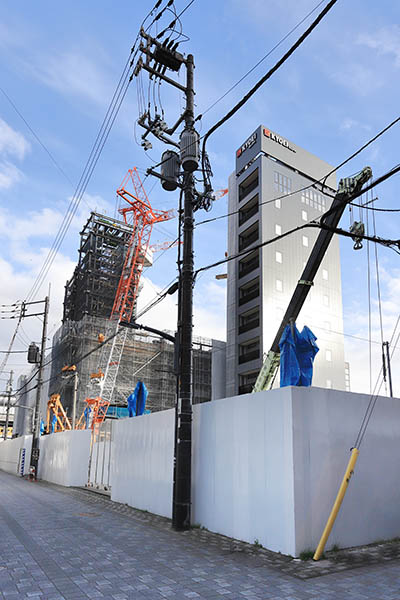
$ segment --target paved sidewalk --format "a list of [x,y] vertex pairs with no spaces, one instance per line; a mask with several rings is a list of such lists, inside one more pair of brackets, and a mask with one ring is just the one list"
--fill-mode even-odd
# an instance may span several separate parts
[[89,497],[83,492],[24,480],[0,471],[0,597],[8,600],[34,598],[53,600],[66,599],[105,598],[115,600],[172,598],[178,600],[194,599],[221,600],[305,600],[314,598],[318,600],[400,600],[400,572],[398,560],[390,560],[383,564],[369,566],[335,573],[304,580],[292,576],[268,565],[261,555],[223,550],[223,544],[213,543],[213,535],[177,533],[170,529],[167,522],[137,515],[128,509],[115,510],[116,505],[106,500]]

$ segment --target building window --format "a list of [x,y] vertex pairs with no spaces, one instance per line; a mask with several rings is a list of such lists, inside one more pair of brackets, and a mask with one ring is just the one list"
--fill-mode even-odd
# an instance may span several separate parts
[[259,212],[259,198],[257,193],[253,198],[242,207],[239,211],[239,227],[251,218],[251,217]]
[[303,221],[307,221],[308,220],[308,216],[306,211],[304,210],[302,210],[301,213],[302,219]]
[[244,231],[239,235],[239,251],[243,250],[259,239],[259,226],[258,221]]
[[328,271],[326,269],[322,269],[322,276],[323,280],[328,281]]
[[239,304],[240,306],[254,299],[259,297],[260,290],[259,283],[259,278],[257,277],[239,288]]
[[323,296],[323,302],[324,306],[328,307],[329,305],[329,296],[325,294]]
[[278,279],[276,279],[276,290],[280,292],[284,291],[283,290],[283,284],[282,280]]
[[239,185],[239,202],[244,198],[252,191],[258,186],[259,182],[258,167]]
[[278,251],[276,251],[275,254],[275,258],[276,262],[281,264],[282,262],[282,253]]
[[331,362],[332,360],[332,353],[330,349],[326,349],[325,354],[326,361]]
[[309,241],[308,237],[303,235],[302,238],[302,244],[304,247],[308,247],[309,245]]
[[253,271],[259,267],[259,251],[257,250],[248,255],[239,262],[239,278],[240,278]]
[[281,208],[281,199],[279,198],[275,200],[275,207],[279,209]]
[[251,393],[254,385],[258,376],[259,372],[258,370],[247,373],[239,374],[239,394]]
[[282,233],[282,229],[280,225],[279,224],[275,224],[275,234],[277,235],[281,235]]
[[332,389],[332,381],[329,379],[327,379],[326,382],[326,388],[331,389]]
[[290,177],[288,177],[277,171],[274,171],[274,187],[275,191],[279,194],[287,194],[291,192],[292,188],[292,181]]
[[242,344],[239,344],[239,365],[249,361],[258,359],[260,356],[260,338],[255,338]]
[[241,334],[251,330],[257,327],[259,327],[260,323],[260,310],[258,306],[240,315],[239,316],[239,334]]
[[301,202],[323,213],[326,209],[326,201],[324,197],[323,197],[321,193],[314,189],[309,188],[302,191],[301,196]]

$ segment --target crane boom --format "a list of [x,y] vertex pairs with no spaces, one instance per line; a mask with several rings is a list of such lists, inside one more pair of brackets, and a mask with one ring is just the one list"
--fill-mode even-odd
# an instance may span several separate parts
[[365,182],[372,178],[372,171],[370,167],[366,167],[354,176],[341,179],[335,196],[330,208],[321,219],[327,229],[322,229],[319,234],[300,278],[297,284],[270,349],[264,361],[252,391],[256,392],[268,389],[276,374],[279,364],[279,343],[283,332],[286,325],[296,320],[303,306],[314,280],[334,233],[333,229],[336,228],[347,205],[360,191]]

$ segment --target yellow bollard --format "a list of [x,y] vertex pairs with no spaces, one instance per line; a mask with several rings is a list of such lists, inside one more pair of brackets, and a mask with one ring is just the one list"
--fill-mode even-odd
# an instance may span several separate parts
[[350,479],[353,473],[353,470],[359,454],[358,448],[353,448],[351,454],[348,465],[336,498],[324,530],[312,560],[318,561],[324,550],[325,546],[334,524],[348,486]]

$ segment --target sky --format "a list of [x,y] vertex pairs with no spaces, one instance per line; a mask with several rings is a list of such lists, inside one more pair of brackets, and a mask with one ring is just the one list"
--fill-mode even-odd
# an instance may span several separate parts
[[[20,3],[3,0],[0,9],[0,257],[1,305],[25,299],[49,251],[78,182],[143,19],[153,9],[154,0],[107,2],[50,2]],[[370,0],[338,1],[310,37],[245,106],[210,137],[207,147],[214,175],[214,190],[226,188],[228,176],[234,169],[235,151],[260,123],[333,165],[337,165],[398,116],[400,85],[400,16],[397,3],[387,0],[377,3]],[[219,0],[195,0],[182,15],[183,31],[190,39],[178,47],[181,52],[195,55],[195,110],[201,135],[222,117],[284,53],[311,21],[310,17],[223,99],[212,106],[318,4],[318,0]],[[141,132],[135,124],[138,117],[138,78],[133,79],[83,198],[55,260],[35,299],[43,299],[50,289],[49,344],[60,323],[65,282],[71,277],[78,256],[79,234],[92,209],[114,216],[116,191],[129,168],[137,166],[154,209],[177,208],[177,194],[163,191],[158,181],[144,175],[147,168],[158,162],[165,147],[156,142],[147,154],[137,142]],[[354,252],[351,239],[342,238],[341,257],[345,351],[351,367],[351,391],[369,392],[380,372],[381,308],[383,340],[391,340],[399,310],[400,272],[399,256],[388,248],[370,246]],[[196,335],[226,340],[226,282],[214,276],[225,271],[223,266],[199,276],[194,291],[194,331]],[[399,124],[338,172],[338,177],[351,175],[369,164],[376,179],[398,163]],[[224,258],[227,242],[226,218],[195,228],[195,269]],[[176,247],[157,255],[154,266],[144,272],[139,310],[176,278]],[[163,329],[176,328],[176,297],[169,297],[143,316],[142,322]],[[382,238],[398,238],[399,214],[369,211],[369,226]],[[30,341],[40,341],[42,323],[38,317],[23,320],[13,350],[25,350]],[[398,208],[398,175],[376,188],[377,208]],[[184,104],[181,95],[162,86],[161,97],[167,123],[174,123]],[[177,232],[176,218],[153,228],[152,243],[175,240]],[[0,381],[0,391],[12,368],[16,376],[29,370],[23,353],[12,355]],[[196,222],[227,213],[227,196],[215,201],[211,213],[197,212]],[[3,319],[0,329],[0,351],[6,351],[16,322]],[[393,348],[394,393],[400,397],[400,376],[396,372],[399,350]],[[179,13],[189,4],[189,0],[174,1]],[[173,19],[167,12],[159,22],[160,29]],[[340,224],[347,229],[351,219],[346,211]],[[369,339],[369,313],[371,317],[371,355]],[[313,17],[327,4],[323,1]],[[147,78],[141,78],[146,91]],[[352,218],[359,220],[358,209]]]

